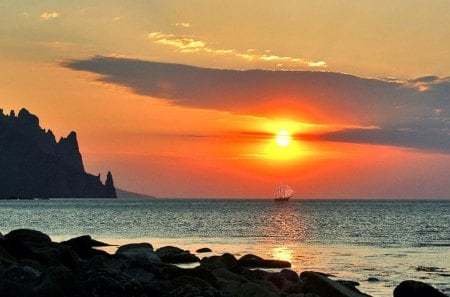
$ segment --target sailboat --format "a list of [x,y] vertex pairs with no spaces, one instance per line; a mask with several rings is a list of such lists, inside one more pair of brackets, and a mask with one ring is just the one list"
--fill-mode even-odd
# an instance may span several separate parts
[[286,184],[283,184],[279,185],[275,188],[274,199],[276,201],[287,201],[291,198],[294,193],[294,191]]

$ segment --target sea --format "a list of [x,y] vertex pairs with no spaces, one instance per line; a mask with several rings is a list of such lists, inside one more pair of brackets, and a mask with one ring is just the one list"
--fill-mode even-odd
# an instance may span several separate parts
[[[52,199],[48,200],[0,200],[0,232],[4,234],[16,228],[31,228],[45,232],[56,242],[89,233],[95,239],[118,245],[135,242],[149,242],[156,248],[167,245],[174,245],[195,253],[196,248],[210,247],[213,251],[199,256],[219,255],[229,251],[238,257],[250,253],[264,257],[291,261],[294,271],[318,271],[329,274],[333,279],[352,280],[360,283],[359,289],[369,295],[383,297],[392,296],[392,291],[401,281],[411,279],[429,283],[450,296],[450,200],[293,200],[286,202],[276,202],[269,199],[249,199],[245,200],[227,199],[160,199],[154,200],[134,199]],[[114,253],[116,246],[106,248],[108,252]]]

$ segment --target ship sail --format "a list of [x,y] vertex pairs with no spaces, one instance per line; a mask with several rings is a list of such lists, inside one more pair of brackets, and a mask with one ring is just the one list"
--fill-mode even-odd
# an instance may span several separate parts
[[275,195],[274,200],[279,201],[286,201],[290,199],[294,193],[294,192],[288,185],[284,184],[280,185],[278,185],[275,189]]

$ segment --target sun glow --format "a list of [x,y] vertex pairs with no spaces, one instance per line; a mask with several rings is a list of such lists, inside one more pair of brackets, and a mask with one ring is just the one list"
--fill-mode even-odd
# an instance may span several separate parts
[[276,134],[275,139],[276,142],[279,146],[284,147],[288,146],[291,142],[291,137],[288,131],[284,130],[281,130]]

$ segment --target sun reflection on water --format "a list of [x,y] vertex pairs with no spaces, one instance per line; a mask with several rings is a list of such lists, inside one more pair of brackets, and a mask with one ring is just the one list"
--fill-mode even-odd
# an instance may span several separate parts
[[281,260],[291,262],[293,258],[294,252],[293,250],[286,246],[282,246],[280,247],[276,247],[272,249],[272,258],[277,260]]

